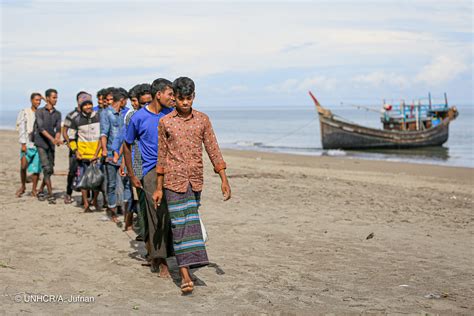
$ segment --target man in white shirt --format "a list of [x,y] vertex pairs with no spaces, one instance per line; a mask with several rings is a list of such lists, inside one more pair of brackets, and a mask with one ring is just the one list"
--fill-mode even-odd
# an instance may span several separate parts
[[[39,177],[39,173],[41,172],[41,165],[38,152],[33,140],[35,119],[35,112],[40,105],[43,98],[40,93],[32,93],[30,99],[32,107],[21,110],[18,115],[16,123],[16,127],[19,132],[19,142],[21,145],[20,159],[21,163],[20,173],[21,185],[16,194],[17,197],[21,197],[25,193],[26,187],[26,183],[27,171],[32,174],[32,196],[37,197],[37,185]],[[42,184],[40,190],[41,192],[45,184]]]

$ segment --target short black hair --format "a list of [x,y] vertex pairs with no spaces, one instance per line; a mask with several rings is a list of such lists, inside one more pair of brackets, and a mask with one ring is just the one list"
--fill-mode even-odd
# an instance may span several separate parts
[[45,97],[51,97],[49,96],[53,93],[58,94],[57,90],[50,88],[51,89],[47,89],[45,92]]
[[154,99],[156,95],[160,90],[162,92],[166,90],[167,87],[173,89],[173,85],[172,82],[166,79],[162,78],[157,78],[159,79],[154,80],[152,84],[151,85],[151,93]]
[[114,88],[112,91],[113,101],[115,102],[119,101],[124,98],[125,99],[129,98],[128,97],[128,92],[123,88]]
[[175,96],[179,96],[186,97],[191,96],[195,91],[195,85],[193,80],[187,77],[180,77],[176,79],[175,79],[172,85],[172,86]]
[[106,96],[110,94],[113,94],[116,89],[115,87],[107,87],[109,88],[105,88],[104,91],[104,96]]
[[96,95],[98,99],[100,96],[104,97],[105,89],[103,89],[105,88],[101,89],[99,91],[98,90]]
[[42,97],[41,96],[41,94],[36,92],[35,92],[31,94],[30,99],[31,100],[38,96]]
[[137,98],[139,98],[144,95],[150,94],[151,96],[152,92],[152,88],[150,84],[144,83],[142,84],[140,84],[137,89]]
[[84,93],[88,94],[86,93],[88,92],[82,91],[81,91],[77,93],[76,97],[76,101],[78,101],[79,96]]
[[140,85],[141,84],[138,84],[136,85],[129,90],[128,93],[130,99],[134,98],[138,98],[137,91],[138,93],[138,89]]

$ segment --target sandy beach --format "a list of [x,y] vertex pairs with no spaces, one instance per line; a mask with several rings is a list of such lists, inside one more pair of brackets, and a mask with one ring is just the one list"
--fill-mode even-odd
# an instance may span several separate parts
[[[213,265],[193,271],[197,286],[193,295],[181,297],[175,261],[170,260],[174,279],[162,279],[142,265],[143,243],[136,242],[134,233],[127,234],[110,222],[101,221],[104,212],[84,213],[76,204],[66,205],[59,198],[57,206],[38,201],[27,194],[20,198],[14,196],[19,184],[19,148],[16,131],[1,131],[1,163],[0,194],[3,223],[0,235],[0,313],[43,314],[206,314],[211,315],[234,314],[242,315],[265,314],[295,315],[344,314],[409,314],[472,315],[474,311],[473,191],[474,169],[351,159],[335,157],[316,157],[244,151],[223,150],[234,198],[224,204],[220,192],[220,181],[207,160],[201,213],[209,234],[208,253]],[[66,188],[67,152],[64,146],[57,150],[53,187],[58,198],[62,197]],[[66,300],[70,296],[93,297],[94,303],[40,303],[24,302],[29,294],[60,295]]]

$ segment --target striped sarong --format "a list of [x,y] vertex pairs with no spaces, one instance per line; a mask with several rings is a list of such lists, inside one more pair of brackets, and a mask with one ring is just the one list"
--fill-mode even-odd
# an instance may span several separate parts
[[200,196],[201,192],[194,192],[189,184],[187,191],[184,193],[175,192],[167,189],[163,190],[168,204],[168,208],[171,220],[172,233],[173,237],[173,245],[178,267],[191,267],[193,268],[206,265],[209,263],[204,241],[202,234],[198,209],[200,205]]

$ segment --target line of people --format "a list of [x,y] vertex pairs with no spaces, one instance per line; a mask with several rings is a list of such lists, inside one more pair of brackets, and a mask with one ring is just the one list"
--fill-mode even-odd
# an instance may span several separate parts
[[[92,95],[82,90],[76,95],[77,107],[67,115],[61,127],[61,113],[55,109],[59,93],[54,89],[47,89],[44,99],[38,92],[31,95],[31,107],[20,111],[17,122],[21,147],[21,185],[16,194],[19,198],[25,193],[27,172],[31,173],[33,183],[31,195],[42,201],[46,200],[51,204],[57,203],[52,189],[51,178],[54,172],[55,147],[65,144],[69,149],[69,169],[64,203],[69,204],[73,202],[72,193],[91,164],[97,164],[105,175],[104,185],[96,190],[81,190],[82,202],[85,212],[101,211],[98,198],[101,192],[106,213],[113,222],[122,227],[119,215],[124,214],[125,231],[133,229],[134,221],[138,223],[138,239],[145,242],[148,260],[152,270],[164,278],[170,277],[166,258],[176,257],[182,279],[181,289],[182,293],[190,293],[195,288],[188,269],[209,264],[202,231],[199,210],[203,180],[203,149],[204,147],[216,172],[221,177],[221,190],[225,201],[231,198],[231,189],[225,172],[226,166],[208,116],[194,109],[195,85],[191,78],[181,77],[172,82],[161,77],[150,84],[138,84],[128,91],[122,88],[108,88],[97,91],[97,104],[94,108]],[[37,191],[41,170],[43,174],[43,181]],[[46,106],[39,108],[41,100],[46,100]],[[129,99],[133,109],[126,107]]]

